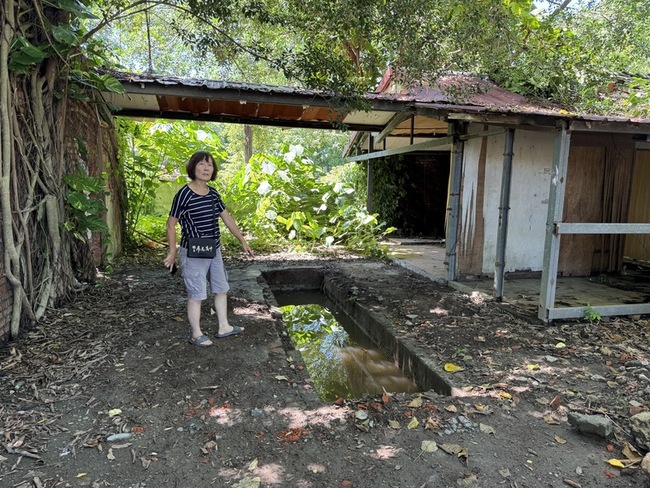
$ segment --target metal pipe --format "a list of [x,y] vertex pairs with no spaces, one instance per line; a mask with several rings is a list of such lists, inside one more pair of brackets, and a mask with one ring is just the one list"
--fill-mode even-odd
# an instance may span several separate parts
[[[373,190],[374,168],[374,162],[371,158],[368,162],[367,173],[367,212],[372,214],[373,202]],[[374,141],[373,137],[370,132],[368,135],[368,153],[370,154],[374,149]]]
[[497,233],[497,243],[494,282],[495,297],[498,302],[502,301],[503,295],[503,287],[505,271],[505,257],[507,241],[509,208],[511,189],[512,161],[513,155],[514,136],[515,132],[513,128],[506,131],[502,176],[499,215],[499,219]]

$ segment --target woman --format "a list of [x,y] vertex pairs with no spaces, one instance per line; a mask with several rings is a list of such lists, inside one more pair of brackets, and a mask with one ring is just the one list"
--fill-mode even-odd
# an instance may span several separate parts
[[[191,332],[189,338],[189,343],[202,347],[212,346],[213,342],[202,332],[200,322],[202,301],[207,298],[207,280],[209,277],[211,290],[214,295],[214,308],[217,314],[219,328],[216,338],[222,338],[241,333],[244,328],[229,324],[227,314],[227,294],[229,287],[221,253],[218,219],[220,216],[225,225],[240,242],[246,254],[252,257],[253,251],[240,231],[234,219],[227,211],[219,193],[207,184],[216,178],[217,167],[210,152],[200,151],[191,156],[186,166],[187,173],[191,181],[180,189],[174,197],[166,226],[169,251],[163,263],[171,272],[174,268],[177,251],[176,238],[176,225],[180,222],[182,235],[178,255],[188,297],[187,311]],[[196,237],[213,237],[216,247],[216,255],[212,258],[188,258],[188,239]]]

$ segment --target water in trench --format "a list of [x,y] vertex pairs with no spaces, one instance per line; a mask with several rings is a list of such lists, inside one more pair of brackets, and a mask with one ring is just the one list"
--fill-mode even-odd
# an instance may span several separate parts
[[352,323],[340,316],[336,317],[331,311],[335,308],[321,293],[311,292],[277,292],[273,293],[283,313],[283,320],[294,346],[301,354],[319,397],[324,401],[332,401],[338,398],[359,398],[371,394],[419,391],[417,385],[403,374],[395,362],[379,349]]

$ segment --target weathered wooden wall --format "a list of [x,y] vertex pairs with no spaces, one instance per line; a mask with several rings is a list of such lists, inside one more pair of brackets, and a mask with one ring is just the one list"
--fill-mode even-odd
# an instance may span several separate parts
[[[626,222],[634,148],[632,136],[594,133],[574,133],[571,140],[564,209],[564,222],[598,222],[611,223]],[[544,246],[555,133],[516,129],[515,133],[512,166],[509,220],[505,265],[505,272],[540,272],[543,268]],[[496,135],[469,141],[465,144],[461,201],[458,264],[459,280],[464,277],[493,274],[495,268],[505,135]],[[559,271],[561,275],[586,276],[596,272],[618,271],[622,268],[623,238],[617,235],[564,235],[561,241]],[[480,132],[487,127],[474,123],[469,132]]]
[[[650,223],[650,150],[637,150],[633,171],[630,195],[629,222],[642,223]],[[624,253],[625,257],[633,260],[650,263],[650,235],[627,235],[625,239]]]
[[[550,182],[550,171],[553,152],[553,133],[516,130],[513,151],[509,221],[506,255],[506,271],[538,271],[542,269],[547,205]],[[495,264],[505,135],[469,140],[465,146],[461,203],[461,227],[458,271],[462,275],[493,274]],[[469,127],[473,131],[483,130],[485,126]]]
[[[632,136],[601,133],[587,134],[578,133],[572,136],[568,170],[563,221],[568,222],[611,223],[623,223],[628,221],[628,212],[635,148]],[[623,261],[623,249],[624,237],[620,235],[566,235],[561,237],[559,272],[564,276],[586,276],[596,273],[616,272],[621,270]]]

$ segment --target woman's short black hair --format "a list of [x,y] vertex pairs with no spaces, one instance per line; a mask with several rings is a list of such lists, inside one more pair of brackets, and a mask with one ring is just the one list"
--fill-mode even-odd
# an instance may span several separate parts
[[198,163],[205,160],[212,163],[213,167],[213,172],[211,177],[211,181],[215,180],[218,169],[214,159],[211,153],[206,151],[198,151],[192,155],[186,165],[186,170],[189,177],[192,181],[196,178],[195,171]]

